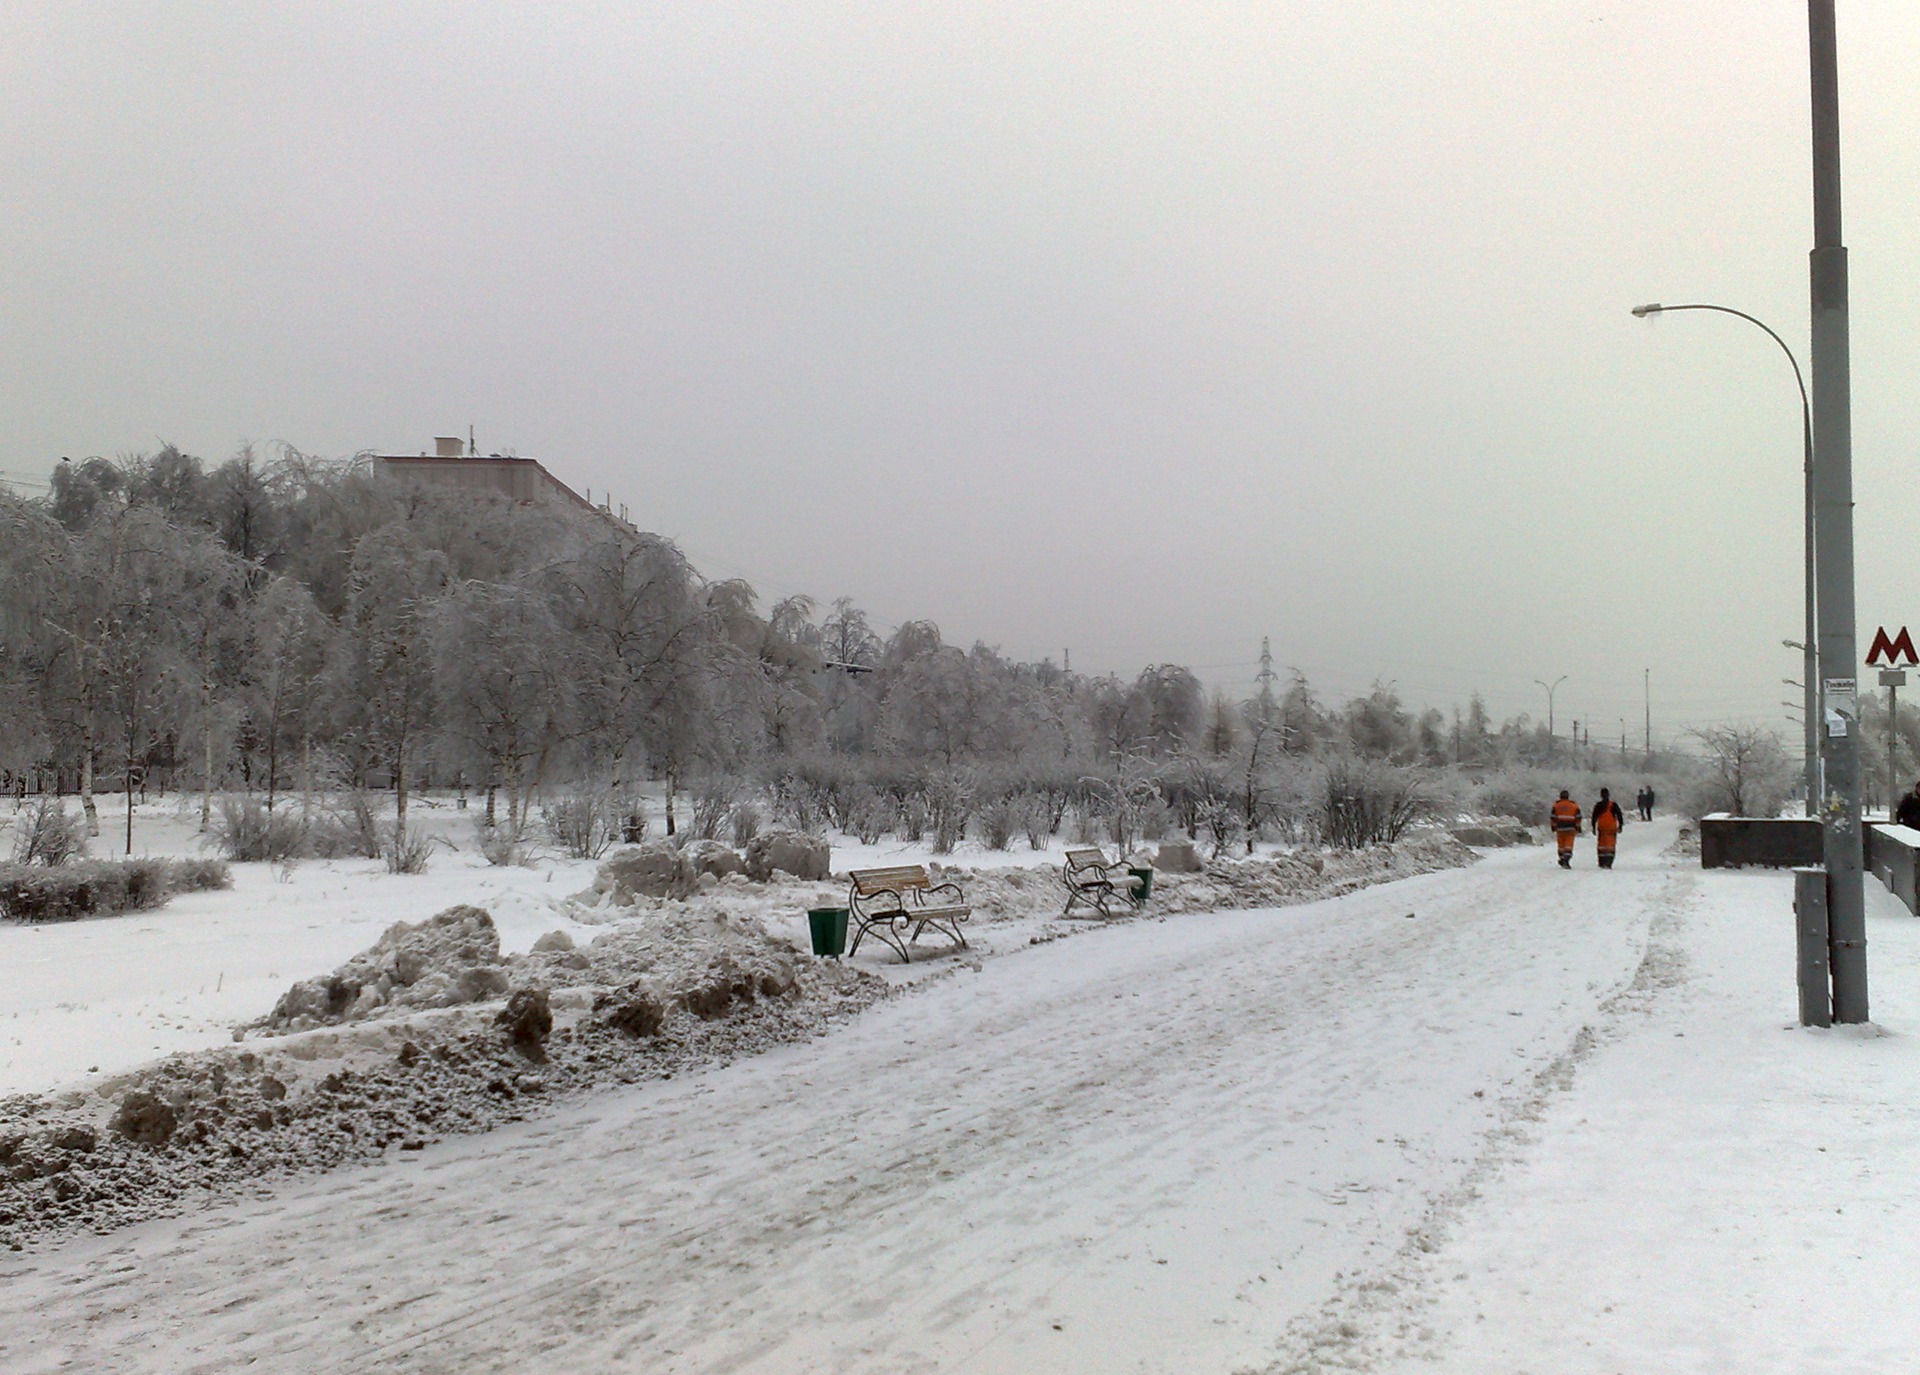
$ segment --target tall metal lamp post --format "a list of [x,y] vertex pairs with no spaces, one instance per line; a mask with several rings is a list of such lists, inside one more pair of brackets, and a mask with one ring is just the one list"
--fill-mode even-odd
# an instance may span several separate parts
[[1834,0],[1809,0],[1812,177],[1815,234],[1810,256],[1811,356],[1818,574],[1818,640],[1823,716],[1820,814],[1823,824],[1833,1020],[1861,1024],[1869,1018],[1859,763],[1855,582],[1851,466],[1850,367],[1847,258],[1842,236],[1837,50]]
[[1642,318],[1675,311],[1704,310],[1738,317],[1765,332],[1779,347],[1791,364],[1801,400],[1803,425],[1804,551],[1804,594],[1805,640],[1783,642],[1803,650],[1804,718],[1804,778],[1808,815],[1812,817],[1820,794],[1819,781],[1818,693],[1816,651],[1816,571],[1813,428],[1809,396],[1801,367],[1791,348],[1773,329],[1754,316],[1730,307],[1698,303],[1671,305],[1652,303],[1632,308],[1632,315]]
[[1554,721],[1554,695],[1558,685],[1566,680],[1567,675],[1562,674],[1550,684],[1541,678],[1533,680],[1546,690],[1549,706],[1549,761],[1556,751]]

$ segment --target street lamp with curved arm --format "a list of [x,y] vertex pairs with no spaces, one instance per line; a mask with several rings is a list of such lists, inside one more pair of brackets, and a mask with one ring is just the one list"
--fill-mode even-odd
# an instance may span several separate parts
[[1813,446],[1810,402],[1802,370],[1792,350],[1777,332],[1756,317],[1737,309],[1713,304],[1697,303],[1670,305],[1651,303],[1633,307],[1631,313],[1639,319],[1668,312],[1699,310],[1735,316],[1761,329],[1778,345],[1792,367],[1802,404],[1804,511],[1804,597],[1805,639],[1799,646],[1804,654],[1804,783],[1808,816],[1813,814],[1816,799],[1820,796],[1819,772],[1817,652]]
[[1550,755],[1553,747],[1552,743],[1554,738],[1554,694],[1559,684],[1565,681],[1568,675],[1562,674],[1550,684],[1541,678],[1533,680],[1547,691],[1549,705],[1549,727]]

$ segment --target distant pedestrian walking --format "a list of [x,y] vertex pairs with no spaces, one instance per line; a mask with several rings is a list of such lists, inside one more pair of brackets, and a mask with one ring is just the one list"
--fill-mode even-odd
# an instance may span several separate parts
[[1644,821],[1652,821],[1655,802],[1655,795],[1651,785],[1644,785],[1637,795],[1637,803],[1640,819]]
[[1592,819],[1596,840],[1598,864],[1601,869],[1612,869],[1614,861],[1618,834],[1624,823],[1624,815],[1618,804],[1610,799],[1609,789],[1601,788],[1600,797],[1593,810]]
[[1559,867],[1571,868],[1575,837],[1581,829],[1582,812],[1578,804],[1572,801],[1568,790],[1562,790],[1550,810],[1551,825],[1555,835]]
[[1920,781],[1916,781],[1912,790],[1901,798],[1895,814],[1895,822],[1900,825],[1920,829]]

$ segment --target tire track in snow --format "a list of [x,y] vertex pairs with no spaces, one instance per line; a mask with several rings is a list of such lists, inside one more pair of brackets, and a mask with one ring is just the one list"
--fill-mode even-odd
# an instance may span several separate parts
[[1314,1375],[1327,1371],[1362,1371],[1435,1358],[1446,1337],[1421,1321],[1420,1314],[1431,1302],[1421,1290],[1432,1279],[1435,1260],[1459,1220],[1491,1182],[1518,1159],[1534,1138],[1529,1126],[1542,1120],[1556,1098],[1572,1090],[1579,1069],[1600,1049],[1630,1032],[1629,1017],[1650,1013],[1656,1000],[1686,981],[1688,961],[1678,937],[1687,912],[1699,898],[1694,875],[1675,872],[1651,921],[1643,955],[1627,984],[1599,1003],[1597,1024],[1582,1025],[1566,1049],[1500,1105],[1503,1128],[1488,1133],[1483,1153],[1457,1187],[1438,1196],[1389,1264],[1376,1271],[1349,1278],[1319,1312],[1296,1319],[1282,1344],[1286,1353],[1263,1367],[1256,1375]]

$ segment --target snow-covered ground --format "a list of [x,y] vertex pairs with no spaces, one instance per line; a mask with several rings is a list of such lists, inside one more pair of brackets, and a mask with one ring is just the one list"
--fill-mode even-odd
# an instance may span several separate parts
[[[163,909],[95,920],[27,926],[0,922],[0,1094],[90,1080],[166,1054],[225,1043],[235,1024],[263,1015],[292,981],[326,972],[369,945],[394,921],[418,921],[455,903],[472,903],[491,912],[506,950],[522,951],[547,930],[581,931],[553,902],[591,886],[594,863],[545,858],[533,867],[487,865],[472,849],[442,844],[423,875],[392,875],[379,860],[305,861],[287,872],[266,864],[235,864],[232,890],[175,895]],[[154,804],[137,815],[136,854],[197,855],[196,814]],[[470,843],[470,813],[428,805],[413,813],[436,834]],[[121,833],[109,808],[92,852],[102,858],[118,857]]]
[[[583,942],[597,933],[580,916],[610,919],[617,913],[582,913],[571,900],[591,889],[598,863],[566,859],[549,846],[532,846],[527,865],[490,866],[473,847],[474,810],[458,809],[446,795],[416,797],[408,823],[436,839],[426,874],[391,875],[379,859],[305,860],[289,868],[260,863],[233,864],[231,890],[178,894],[159,910],[78,922],[29,925],[0,922],[0,1094],[93,1084],[160,1056],[228,1044],[234,1026],[264,1014],[293,981],[324,974],[368,947],[394,922],[418,922],[454,904],[472,904],[490,912],[506,952],[524,952],[543,934],[557,929]],[[888,839],[873,845],[834,832],[830,838],[832,871],[931,861],[978,871],[1032,870],[1051,901],[1067,840],[1036,850],[1019,836],[1003,851],[967,840],[945,855],[934,855],[929,843]],[[807,905],[844,904],[845,883],[788,883],[728,892],[728,907],[750,913],[804,946]],[[194,798],[145,804],[136,811],[134,854],[173,856],[205,855]],[[1024,943],[1047,930],[1023,923],[975,939],[983,951]],[[124,853],[116,815],[107,805],[92,854],[110,859]],[[861,961],[892,980],[910,977],[878,946]],[[662,832],[664,804],[652,798],[651,835]]]
[[[1905,1226],[1920,1029],[1920,925],[1876,891],[1869,919],[1877,1027],[1814,1033],[1794,1028],[1789,882],[1776,875],[1706,873],[1664,855],[1672,823],[1629,828],[1619,870],[1562,872],[1537,848],[1300,907],[1152,919],[962,962],[827,1036],[698,1075],[624,1089],[522,1124],[44,1253],[0,1254],[0,1370],[674,1371],[1881,1371],[1905,1367],[1920,1338],[1907,1298],[1916,1244]],[[456,901],[452,866],[410,881]],[[389,914],[341,944],[357,950]]]

